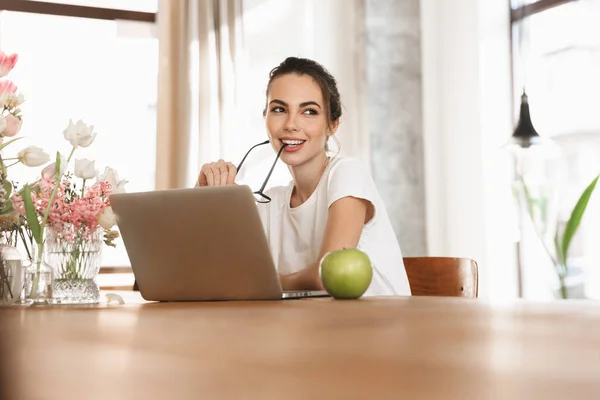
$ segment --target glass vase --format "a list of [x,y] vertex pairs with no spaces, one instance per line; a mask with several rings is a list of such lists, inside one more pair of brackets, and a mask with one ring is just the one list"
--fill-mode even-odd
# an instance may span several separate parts
[[54,272],[54,294],[53,303],[58,304],[94,304],[99,302],[100,294],[96,279],[99,272],[102,246],[103,242],[103,229],[99,227],[89,228],[84,225],[77,227],[71,224],[65,224],[59,229],[52,227],[47,228],[45,250],[46,260]]
[[9,305],[20,301],[23,290],[25,277],[21,255],[15,247],[5,244],[0,244],[0,305]]
[[39,305],[52,304],[53,290],[54,292],[53,272],[52,268],[44,261],[43,252],[38,243],[34,243],[32,247],[32,255],[31,262],[25,270],[24,302],[29,305]]

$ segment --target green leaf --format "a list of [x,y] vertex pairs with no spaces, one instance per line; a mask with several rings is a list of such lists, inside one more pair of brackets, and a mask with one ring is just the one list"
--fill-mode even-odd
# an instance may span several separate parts
[[23,139],[23,137],[17,137],[1,144],[0,145],[0,150],[4,149],[6,147],[10,144],[18,140]]
[[520,179],[522,186],[524,197],[525,197],[526,205],[529,215],[537,231],[537,227],[535,223],[535,202],[532,198],[529,189],[526,184],[523,177],[521,175]]
[[586,209],[590,198],[595,188],[600,175],[598,175],[588,186],[584,191],[576,204],[566,225],[562,240],[561,257],[563,262],[566,263],[569,247],[574,236],[581,222],[581,220]]
[[12,213],[14,211],[14,207],[13,206],[12,201],[11,201],[7,203],[5,207],[0,210],[0,215],[4,215]]
[[558,262],[560,263],[561,271],[566,274],[566,261],[562,259],[561,243],[559,235],[558,223],[557,225],[556,232],[555,231],[554,240],[554,244],[555,252],[558,258]]
[[14,211],[14,208],[11,200],[10,199],[10,195],[11,197],[13,187],[11,182],[6,180],[5,180],[2,185],[6,192],[4,198],[5,207],[0,210],[0,215],[2,215],[10,213]]
[[35,240],[38,244],[42,243],[42,238],[40,225],[37,216],[31,196],[30,186],[27,183],[24,188],[24,196],[23,196],[26,214],[27,221],[32,234]]
[[13,186],[11,182],[7,180],[6,179],[2,185],[6,192],[5,196],[7,200],[8,199],[9,199],[12,193]]
[[560,276],[563,273],[564,267],[555,257],[560,257],[560,250],[557,246],[556,250],[557,256],[554,255],[548,246],[545,241],[544,234],[540,232],[539,228],[536,223],[535,216],[535,208],[534,210],[535,202],[528,188],[522,175],[520,175],[519,178],[522,186],[523,192],[525,198],[527,209],[529,215],[535,232],[548,256],[551,260]]
[[61,159],[60,154],[57,150],[56,154],[55,173],[55,177],[57,182],[60,183],[60,181],[62,178],[61,174],[60,176],[61,166]]

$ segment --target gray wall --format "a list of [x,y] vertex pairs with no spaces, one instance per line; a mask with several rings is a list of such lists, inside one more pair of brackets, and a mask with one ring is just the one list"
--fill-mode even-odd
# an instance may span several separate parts
[[404,256],[427,255],[425,211],[424,160],[422,119],[422,96],[419,0],[365,0],[365,11],[366,60],[368,123],[370,132],[372,173],[390,216]]

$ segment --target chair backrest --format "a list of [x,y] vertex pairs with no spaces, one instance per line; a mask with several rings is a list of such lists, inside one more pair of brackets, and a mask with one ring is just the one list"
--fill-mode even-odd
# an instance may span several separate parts
[[406,257],[403,259],[412,293],[413,296],[446,296],[476,298],[478,295],[478,266],[475,261],[467,258],[435,257]]

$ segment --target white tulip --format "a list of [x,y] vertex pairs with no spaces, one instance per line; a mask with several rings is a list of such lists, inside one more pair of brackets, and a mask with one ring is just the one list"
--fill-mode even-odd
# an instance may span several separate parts
[[[53,162],[44,168],[41,173],[42,177],[49,179],[51,179],[55,178],[56,174],[56,162]],[[68,162],[66,157],[61,153],[60,154],[60,174],[58,174],[62,177],[66,171],[68,166]]]
[[63,132],[65,139],[68,140],[73,147],[86,147],[90,146],[96,137],[96,133],[92,133],[93,131],[93,125],[86,125],[81,119],[75,124],[73,124],[72,120],[69,120],[69,125]]
[[113,190],[112,193],[124,193],[125,191],[125,186],[128,182],[127,180],[121,179],[123,180],[119,180]]
[[19,161],[23,164],[29,167],[36,167],[42,165],[46,163],[50,160],[50,156],[40,148],[36,146],[28,146],[20,151],[17,156]]
[[74,173],[78,178],[85,179],[91,179],[96,177],[98,171],[95,168],[95,162],[87,159],[76,159],[74,167]]
[[7,92],[0,93],[0,108],[6,108],[10,110],[19,106],[25,101],[23,94],[19,94]]
[[107,229],[107,230],[112,228],[116,223],[116,218],[114,212],[113,212],[111,207],[107,207],[102,210],[98,217],[98,223],[102,228]]
[[3,93],[0,93],[0,108],[3,109],[8,105],[9,99],[9,93],[5,92],[1,92]]
[[104,182],[108,183],[111,187],[111,193],[121,193],[125,191],[124,186],[129,181],[123,180],[119,180],[117,171],[109,167],[106,167],[104,173],[97,176],[97,182]]
[[10,93],[8,94],[7,105],[11,108],[15,108],[21,105],[25,100],[24,95],[22,94]]

